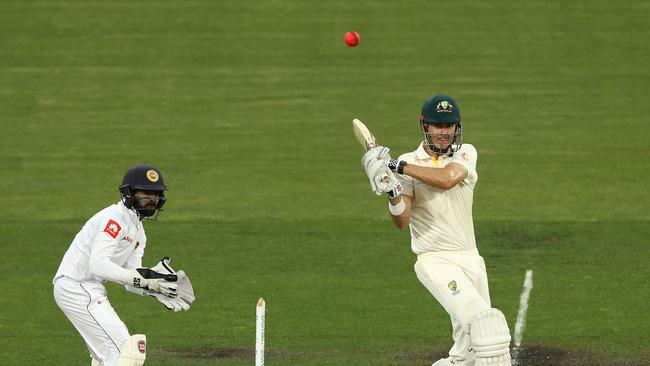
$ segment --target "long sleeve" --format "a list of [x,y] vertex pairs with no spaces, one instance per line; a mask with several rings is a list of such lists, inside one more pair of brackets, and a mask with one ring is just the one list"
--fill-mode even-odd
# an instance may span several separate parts
[[104,218],[99,226],[101,231],[97,232],[94,240],[92,244],[92,248],[89,260],[89,272],[94,275],[103,279],[124,284],[130,283],[131,274],[131,270],[125,269],[114,263],[110,259],[116,249],[120,232],[124,226],[118,219],[112,218]]
[[[144,249],[145,245],[144,243],[137,248],[132,255],[128,258],[126,267],[130,270],[134,270],[138,268],[142,268],[142,260],[144,253]],[[145,290],[138,288],[125,284],[125,289],[130,292],[142,296],[145,294]]]

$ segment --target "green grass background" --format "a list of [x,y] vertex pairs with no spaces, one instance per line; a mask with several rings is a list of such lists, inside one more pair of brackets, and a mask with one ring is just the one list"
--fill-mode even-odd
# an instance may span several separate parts
[[[502,309],[513,328],[525,269],[534,269],[535,277],[523,345],[542,345],[587,353],[612,364],[650,364],[647,276],[649,224],[649,70],[650,6],[644,1],[412,1],[32,1],[2,0],[0,8],[0,250],[0,321],[1,365],[89,365],[84,343],[54,303],[50,282],[69,243],[88,217],[118,199],[117,188],[126,169],[143,161],[160,166],[170,189],[165,213],[155,222],[146,223],[149,242],[144,263],[152,265],[165,254],[192,276],[198,299],[191,311],[181,314],[167,312],[151,298],[139,298],[109,284],[110,300],[131,331],[148,334],[151,365],[251,365],[254,340],[254,306],[259,295],[267,299],[267,365],[428,365],[451,345],[449,317],[414,277],[408,234],[393,229],[383,199],[372,196],[358,162],[362,153],[351,132],[351,118],[362,118],[395,156],[414,149],[419,142],[418,113],[424,99],[441,91],[457,98],[463,113],[465,139],[480,151],[474,210],[477,240],[488,267],[493,305]],[[359,47],[347,48],[341,37],[352,29],[363,37]],[[210,357],[209,353],[230,348],[241,351],[237,357]],[[197,350],[196,359],[178,355],[188,350]]]

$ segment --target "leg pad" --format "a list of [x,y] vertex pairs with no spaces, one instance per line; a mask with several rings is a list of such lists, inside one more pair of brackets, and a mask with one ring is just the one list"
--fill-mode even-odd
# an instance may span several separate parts
[[117,366],[142,366],[146,358],[146,336],[142,334],[135,334],[130,337],[127,341],[122,348],[119,359],[118,358]]
[[492,308],[478,313],[473,320],[470,327],[470,343],[476,357],[475,362],[475,366],[511,366],[510,353],[509,347],[511,339],[510,332],[505,317],[501,311],[494,308]]

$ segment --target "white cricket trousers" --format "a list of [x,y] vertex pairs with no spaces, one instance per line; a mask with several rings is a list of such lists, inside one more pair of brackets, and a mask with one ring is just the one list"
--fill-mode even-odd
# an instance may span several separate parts
[[64,277],[55,280],[54,287],[54,297],[57,304],[65,314],[83,338],[93,359],[103,362],[103,366],[115,366],[119,357],[122,347],[130,336],[127,328],[115,311],[108,300],[104,286],[96,282],[81,282]]
[[452,327],[452,336],[455,342],[448,354],[460,363],[465,360],[473,360],[474,356],[469,350],[470,345],[469,328],[472,320],[476,314],[491,307],[488,284],[487,274],[484,261],[477,250],[468,250],[453,252],[429,252],[418,255],[417,260],[414,266],[418,279],[444,308],[451,317]]

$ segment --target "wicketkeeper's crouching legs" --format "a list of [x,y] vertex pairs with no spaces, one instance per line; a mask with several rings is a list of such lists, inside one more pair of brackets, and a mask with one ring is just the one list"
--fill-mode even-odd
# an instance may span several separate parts
[[57,304],[83,338],[93,359],[101,362],[106,366],[114,366],[118,359],[122,345],[130,338],[128,330],[111,305],[106,295],[104,287],[99,283],[79,282],[62,276],[54,285],[54,297]]
[[[136,334],[131,336],[123,346],[116,364],[116,366],[142,366],[146,358],[146,336],[142,334]],[[91,366],[105,366],[107,365],[93,358]]]
[[[85,341],[92,358],[92,366],[139,366],[143,364],[146,353],[146,340],[143,335],[130,336],[125,325],[116,313],[108,300],[104,287],[97,283],[81,282],[63,277],[57,280],[54,286],[54,295],[55,301]],[[120,363],[123,359],[132,363]],[[132,350],[125,352],[128,347]]]

